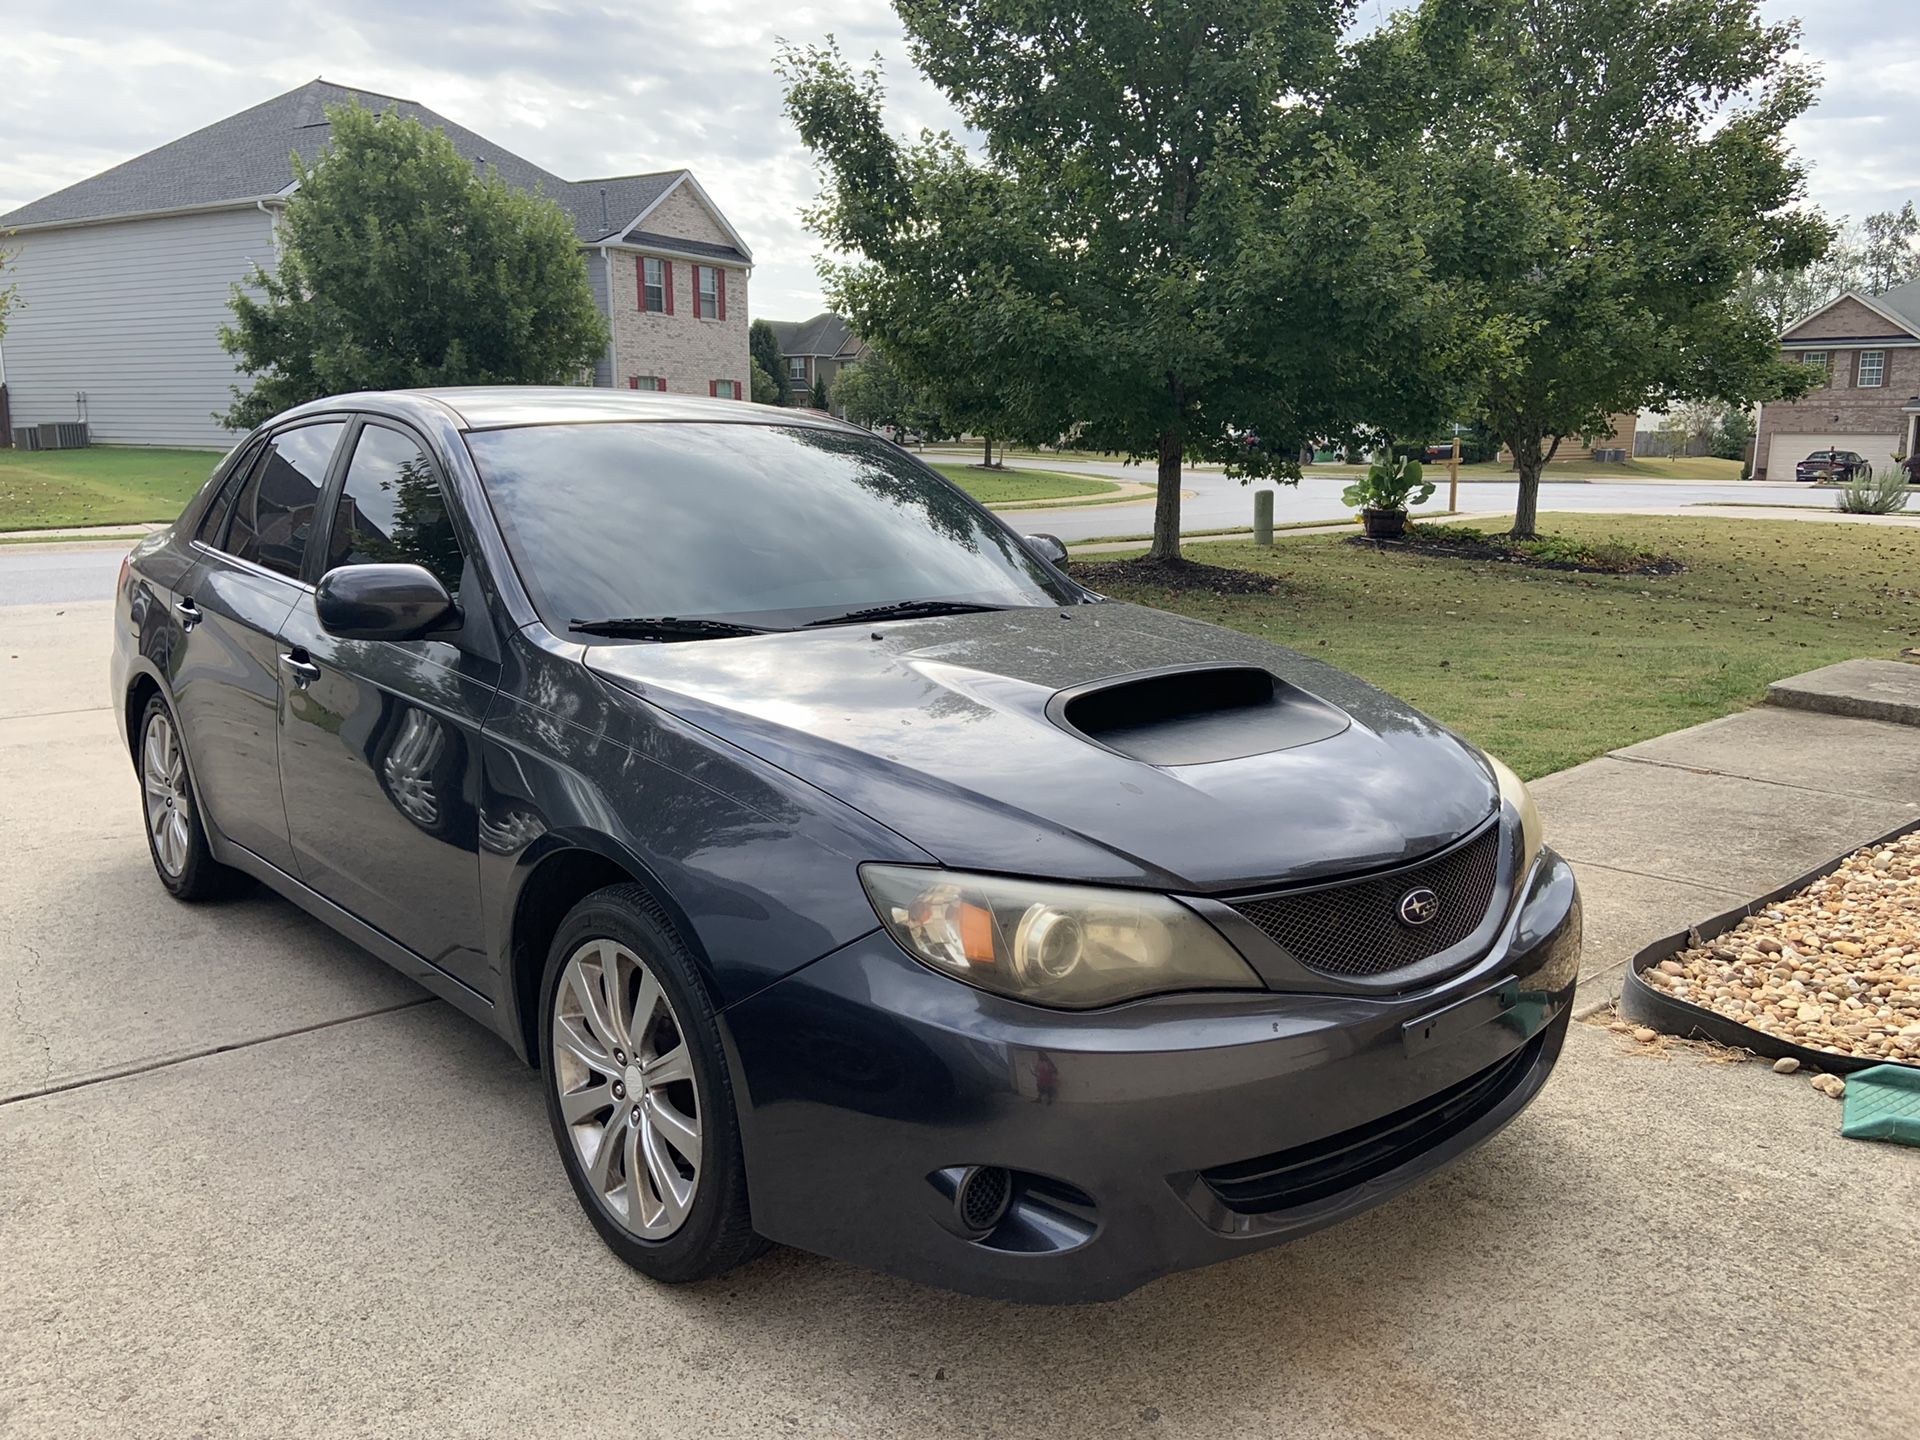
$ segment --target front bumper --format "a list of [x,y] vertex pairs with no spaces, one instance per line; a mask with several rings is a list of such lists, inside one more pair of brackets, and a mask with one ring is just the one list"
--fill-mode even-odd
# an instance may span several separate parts
[[[1511,1120],[1544,1085],[1565,1036],[1580,951],[1580,905],[1571,870],[1549,850],[1535,866],[1498,940],[1478,964],[1420,992],[1392,997],[1240,992],[1159,997],[1089,1013],[1050,1012],[980,992],[924,968],[876,931],[728,1010],[755,1229],[779,1242],[960,1291],[1035,1302],[1113,1299],[1164,1273],[1220,1261],[1314,1230],[1378,1203],[1477,1145]],[[974,1164],[1011,1170],[1016,1198],[1008,1219],[982,1240],[963,1233],[943,1180]]]

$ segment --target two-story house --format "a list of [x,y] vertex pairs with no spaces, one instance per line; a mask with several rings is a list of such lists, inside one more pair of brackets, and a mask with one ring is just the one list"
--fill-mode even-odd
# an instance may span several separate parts
[[1916,451],[1916,427],[1920,425],[1920,281],[1871,297],[1849,291],[1783,331],[1779,341],[1784,357],[1820,369],[1822,382],[1800,400],[1771,402],[1762,407],[1756,434],[1755,478],[1793,479],[1795,465],[1813,452],[1834,449],[1856,451],[1882,473]]
[[804,321],[771,321],[787,372],[793,404],[806,407],[814,383],[823,382],[828,392],[829,408],[838,414],[840,409],[832,397],[833,384],[842,368],[858,362],[866,348],[844,318],[831,312],[824,312]]
[[19,298],[0,346],[0,379],[6,383],[13,425],[85,419],[95,442],[190,446],[232,443],[214,414],[227,410],[238,375],[218,340],[232,286],[277,263],[277,221],[296,187],[290,154],[315,163],[331,132],[324,107],[355,100],[370,109],[409,116],[446,133],[475,166],[558,202],[574,222],[591,288],[609,323],[612,341],[591,375],[592,384],[744,397],[749,390],[748,297],[752,252],[689,170],[680,169],[579,181],[567,181],[413,102],[316,80],[1,216],[0,239]]

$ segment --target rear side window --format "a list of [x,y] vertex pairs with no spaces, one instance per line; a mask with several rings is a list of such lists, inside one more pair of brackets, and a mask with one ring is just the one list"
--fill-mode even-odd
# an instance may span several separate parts
[[239,493],[223,549],[235,556],[295,578],[300,576],[318,502],[332,455],[345,426],[340,421],[296,428],[274,436]]
[[433,573],[451,593],[457,589],[464,563],[440,486],[428,459],[414,439],[381,425],[367,424],[357,440],[332,523],[326,568],[369,563],[415,563]]
[[249,448],[235,459],[218,491],[204,512],[196,537],[203,543],[216,548],[220,546],[234,502],[250,471],[260,455],[262,447],[257,445]]

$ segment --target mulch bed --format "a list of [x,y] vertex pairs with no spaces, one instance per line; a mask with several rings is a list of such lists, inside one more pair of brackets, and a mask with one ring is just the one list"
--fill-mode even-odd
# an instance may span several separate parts
[[1185,560],[1132,559],[1116,561],[1071,561],[1067,568],[1072,577],[1098,590],[1111,586],[1141,586],[1181,592],[1246,595],[1280,594],[1285,587],[1280,577],[1255,571],[1209,565]]
[[1565,572],[1658,577],[1682,573],[1686,566],[1676,557],[1652,554],[1630,546],[1605,544],[1587,545],[1546,538],[1540,541],[1514,542],[1503,536],[1474,532],[1436,535],[1414,528],[1401,539],[1373,539],[1363,535],[1348,537],[1345,543],[1392,553],[1409,553],[1451,559],[1492,562]]

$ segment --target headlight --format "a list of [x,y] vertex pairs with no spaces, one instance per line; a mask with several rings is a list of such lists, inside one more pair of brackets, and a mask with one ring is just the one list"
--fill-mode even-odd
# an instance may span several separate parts
[[1524,876],[1530,869],[1543,846],[1543,826],[1538,811],[1525,784],[1511,769],[1494,757],[1487,755],[1495,774],[1503,801],[1517,812],[1521,829],[1521,861],[1519,873]]
[[866,865],[859,871],[869,897],[884,925],[901,946],[934,969],[983,989],[1052,1008],[1085,1009],[1158,992],[1200,989],[1261,989],[1258,976],[1215,929],[1171,898],[1155,894],[992,877],[900,866]]

